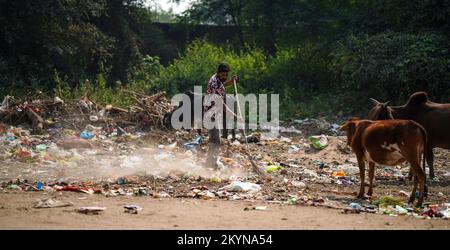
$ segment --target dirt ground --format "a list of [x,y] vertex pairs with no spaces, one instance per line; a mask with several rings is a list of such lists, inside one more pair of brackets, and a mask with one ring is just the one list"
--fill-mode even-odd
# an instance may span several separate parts
[[[226,170],[218,171],[202,166],[207,154],[207,145],[202,145],[194,156],[183,148],[183,143],[194,139],[195,133],[179,133],[155,132],[137,140],[124,143],[100,141],[95,150],[78,148],[73,151],[61,151],[68,155],[55,163],[42,161],[28,163],[9,158],[2,160],[0,179],[2,183],[0,190],[0,229],[450,229],[450,220],[440,219],[422,219],[411,216],[395,216],[368,213],[344,214],[344,209],[354,202],[369,207],[371,202],[385,196],[392,196],[407,201],[407,196],[411,189],[411,183],[405,179],[410,167],[406,165],[392,167],[378,166],[376,172],[374,194],[369,200],[355,199],[359,187],[359,174],[355,172],[356,162],[354,155],[346,145],[346,137],[329,135],[329,146],[320,151],[310,147],[305,134],[283,134],[281,138],[249,144],[249,150],[261,167],[273,164],[284,164],[284,169],[272,173],[272,182],[261,181],[251,170],[251,165],[242,155],[244,144],[237,145],[226,140],[221,155]],[[435,169],[438,179],[429,182],[429,197],[425,200],[429,204],[449,203],[450,191],[450,174],[449,151],[437,149],[435,156]],[[232,175],[238,176],[244,181],[260,184],[261,190],[255,195],[224,193],[219,190],[232,182]],[[58,208],[33,208],[33,203],[37,200],[50,197],[55,200],[70,201],[74,206]],[[54,191],[54,187],[69,184],[101,189],[103,193],[91,195],[79,192]],[[99,206],[108,208],[99,215],[79,214],[76,209],[85,206]],[[137,214],[125,213],[123,206],[127,204],[139,205],[144,209]],[[332,176],[343,166],[350,166],[344,178]],[[52,191],[32,191],[38,180]],[[243,210],[250,205],[265,205],[267,210]],[[196,189],[208,192],[213,198],[191,194]],[[18,183],[23,191],[8,188],[16,180],[28,180]],[[144,196],[133,195],[133,190],[142,188],[148,193]],[[293,206],[287,203],[293,195],[299,200]],[[177,142],[174,155],[169,147],[173,142]],[[296,152],[288,152],[293,145],[300,149]],[[119,177],[128,180],[123,184],[118,183]],[[217,174],[221,177],[221,181],[212,181]],[[172,198],[160,198],[162,193]],[[294,185],[295,182],[303,182],[302,186]],[[114,198],[108,196],[115,190]]]
[[[375,214],[342,214],[342,210],[297,205],[293,206],[274,204],[263,202],[234,201],[181,199],[160,199],[144,197],[118,197],[110,198],[99,195],[90,195],[78,193],[46,194],[39,192],[12,192],[0,194],[0,229],[7,229],[263,229],[405,229],[450,229],[450,221],[437,219],[421,220],[405,216],[393,217]],[[70,201],[75,205],[69,207],[36,209],[31,207],[35,200],[48,197],[64,201]],[[108,208],[100,215],[87,215],[76,212],[76,208],[83,206],[104,206]],[[137,214],[131,214],[125,213],[123,208],[124,204],[136,204],[144,209]],[[247,206],[267,206],[265,211],[250,210],[244,211]]]

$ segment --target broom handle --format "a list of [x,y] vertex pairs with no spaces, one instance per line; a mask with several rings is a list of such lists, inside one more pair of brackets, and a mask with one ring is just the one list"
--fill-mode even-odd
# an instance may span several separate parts
[[238,94],[236,80],[234,80],[234,85],[236,97],[237,104],[238,107],[239,115],[244,121],[244,127],[243,132],[245,137],[246,147],[245,153],[247,156],[253,168],[253,169],[258,175],[267,180],[268,178],[270,181],[271,177],[269,175],[265,175],[267,174],[257,166],[257,165],[252,158],[253,157],[249,154],[249,150],[247,136],[245,130],[245,121],[243,117],[242,116],[241,108],[240,107]]
[[247,151],[248,149],[248,143],[247,136],[245,130],[245,118],[243,118],[240,105],[238,94],[237,85],[235,78],[233,81],[235,90],[236,98],[238,109],[239,115],[244,122],[244,126],[243,131],[245,139],[246,145]]

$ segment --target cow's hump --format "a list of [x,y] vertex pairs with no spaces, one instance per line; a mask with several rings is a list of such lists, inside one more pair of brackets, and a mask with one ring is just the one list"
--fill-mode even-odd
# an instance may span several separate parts
[[424,103],[428,101],[428,94],[425,92],[418,92],[411,95],[411,96],[408,101],[406,105],[409,106],[413,106],[418,105]]

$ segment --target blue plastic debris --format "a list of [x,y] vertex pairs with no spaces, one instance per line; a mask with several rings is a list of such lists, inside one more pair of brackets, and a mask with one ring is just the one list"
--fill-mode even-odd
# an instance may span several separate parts
[[85,130],[80,134],[80,137],[83,139],[90,139],[94,138],[94,134],[91,133]]
[[118,180],[118,184],[121,185],[126,184],[126,182],[125,178],[121,177],[119,177]]
[[359,211],[363,209],[361,205],[357,203],[351,203],[349,206],[350,208],[354,210]]
[[203,141],[203,139],[201,135],[197,134],[197,135],[193,141],[188,143],[185,143],[184,146],[187,150],[195,151],[197,146],[201,145]]

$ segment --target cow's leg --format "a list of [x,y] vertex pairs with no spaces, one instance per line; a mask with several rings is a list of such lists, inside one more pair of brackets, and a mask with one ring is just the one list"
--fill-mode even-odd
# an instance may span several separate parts
[[409,199],[409,203],[413,204],[416,197],[416,191],[418,187],[419,196],[418,199],[417,206],[421,206],[423,202],[424,198],[424,192],[425,186],[426,174],[422,165],[421,167],[422,153],[423,152],[420,148],[419,144],[417,150],[408,149],[402,150],[402,154],[405,156],[406,160],[410,163],[413,174],[414,179],[413,188]]
[[413,188],[412,192],[410,196],[409,203],[413,203],[415,199],[417,187],[419,188],[419,196],[417,204],[417,206],[421,206],[423,202],[424,198],[425,180],[425,173],[421,167],[420,168],[420,164],[416,164],[411,166],[413,168],[414,174],[414,181]]
[[373,162],[369,162],[369,189],[367,193],[368,196],[372,196],[373,194],[373,184],[375,168],[375,163]]
[[201,136],[202,134],[202,129],[197,129],[197,134]]
[[365,185],[365,164],[363,159],[362,158],[358,158],[358,162],[360,178],[360,190],[357,196],[357,198],[362,198],[364,197]]
[[[426,183],[426,173],[423,171],[419,171],[418,177],[419,187],[419,198],[417,204],[417,206],[422,206],[424,200],[424,196]],[[421,170],[422,170],[419,166],[418,168]]]
[[408,175],[407,178],[410,182],[412,180],[413,176],[413,171],[411,167]]
[[414,175],[413,180],[414,180],[413,182],[413,186],[411,194],[409,199],[409,203],[411,204],[413,203],[415,199],[415,195],[417,188],[417,177],[418,176]]
[[429,168],[429,175],[431,179],[435,178],[434,168],[433,166],[434,160],[434,156],[432,147],[429,147],[425,150],[427,150],[426,154],[427,156],[426,158],[427,164]]

